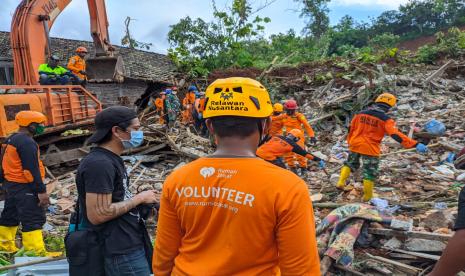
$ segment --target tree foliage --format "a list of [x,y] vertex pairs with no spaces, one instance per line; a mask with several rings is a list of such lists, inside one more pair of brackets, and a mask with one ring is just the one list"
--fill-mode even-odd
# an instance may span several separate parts
[[[369,63],[387,60],[399,62],[406,62],[408,54],[395,47],[399,42],[420,36],[438,34],[436,44],[420,47],[415,61],[429,63],[442,56],[462,54],[465,47],[464,33],[457,29],[443,32],[451,27],[465,25],[465,0],[412,0],[393,11],[387,11],[368,22],[358,22],[348,15],[343,17],[336,25],[329,26],[327,0],[295,0],[301,7],[301,15],[307,22],[303,36],[299,35],[292,29],[284,33],[275,34],[265,37],[264,32],[266,24],[270,19],[257,16],[257,11],[264,6],[253,9],[253,0],[232,0],[231,6],[224,10],[218,10],[213,2],[214,12],[212,21],[207,22],[200,18],[194,19],[187,16],[171,27],[168,37],[171,47],[168,53],[181,70],[192,76],[204,76],[215,69],[231,67],[251,67],[266,68],[274,58],[278,57],[278,63],[293,64],[338,56],[345,56]],[[271,0],[267,5],[276,0]]]

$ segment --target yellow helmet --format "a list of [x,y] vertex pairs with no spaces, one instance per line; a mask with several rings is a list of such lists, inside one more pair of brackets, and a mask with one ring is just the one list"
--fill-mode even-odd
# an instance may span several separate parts
[[47,119],[45,115],[39,112],[35,111],[28,110],[26,111],[20,111],[20,112],[16,114],[15,119],[16,123],[20,126],[22,127],[26,127],[33,123],[44,124],[47,120]]
[[273,106],[273,112],[283,112],[283,105],[279,103],[275,103]]
[[206,90],[205,103],[205,109],[203,113],[203,118],[208,118],[222,116],[235,116],[259,118],[265,118],[270,116],[273,110],[269,94],[263,85],[257,81],[249,78],[233,77],[232,78],[218,79],[211,84]]
[[394,107],[396,104],[397,99],[396,98],[393,94],[388,93],[384,93],[380,95],[379,95],[375,101],[377,103],[384,103],[392,107]]

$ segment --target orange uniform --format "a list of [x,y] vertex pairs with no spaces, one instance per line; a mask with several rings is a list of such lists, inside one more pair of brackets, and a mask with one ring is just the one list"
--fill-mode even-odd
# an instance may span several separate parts
[[35,188],[39,192],[45,192],[45,185],[42,183],[45,176],[45,169],[40,158],[39,146],[37,144],[32,138],[22,133],[16,133],[9,137],[3,145],[2,143],[2,150],[4,153],[1,166],[2,166],[4,179],[9,182],[21,184],[26,184],[33,183]]
[[192,115],[193,107],[194,104],[196,99],[195,93],[191,91],[187,93],[183,100],[183,105],[184,109],[182,113],[182,122],[186,124],[192,123],[193,121]]
[[164,108],[164,97],[159,97],[154,100],[154,105],[156,108],[156,112],[160,115],[159,122],[160,124],[164,124],[165,122],[164,115],[165,117]]
[[322,160],[318,158],[309,153],[297,143],[290,139],[286,137],[282,136],[273,136],[271,139],[258,148],[256,152],[257,156],[267,161],[273,161],[285,155],[285,154],[293,152],[307,159],[318,161]]
[[416,146],[417,142],[400,132],[396,127],[395,121],[389,117],[386,113],[380,110],[374,108],[365,110],[354,116],[351,122],[350,130],[347,139],[349,146],[349,151],[370,156],[379,156],[381,152],[380,147],[381,142],[385,135],[387,134],[406,148],[412,148]]
[[84,59],[77,55],[74,56],[69,59],[69,61],[67,67],[73,74],[77,75],[80,79],[84,80],[86,79],[86,75],[81,74],[80,71],[86,71],[86,63]]
[[271,118],[272,120],[270,129],[269,134],[270,136],[281,135],[282,135],[284,123],[283,121],[286,115],[284,114],[280,114],[278,115],[272,115]]
[[304,128],[309,137],[315,137],[315,134],[312,128],[303,114],[298,112],[294,112],[296,113],[293,115],[284,114],[283,120],[283,124],[286,131],[288,131],[294,129],[298,129],[304,131]]
[[320,275],[319,260],[316,243],[316,237],[312,206],[305,183],[294,174],[258,158],[218,158],[213,157],[199,159],[173,172],[164,183],[158,222],[153,264],[153,275],[280,275]]
[[[285,116],[283,119],[283,123],[285,131],[284,132],[294,129],[298,129],[302,131],[306,130],[308,137],[315,137],[315,134],[312,128],[303,114],[298,112],[294,112],[296,113],[292,115],[285,114]],[[297,162],[300,167],[307,167],[307,159],[301,156],[294,153],[286,154],[284,158],[286,162],[291,168],[296,166],[295,162]],[[298,143],[301,147],[305,148],[305,139],[303,136]]]

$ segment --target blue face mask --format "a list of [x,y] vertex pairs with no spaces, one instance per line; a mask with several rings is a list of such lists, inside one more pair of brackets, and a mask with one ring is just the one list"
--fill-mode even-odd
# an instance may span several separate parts
[[143,131],[132,131],[130,132],[131,136],[130,140],[121,140],[122,144],[125,149],[129,149],[138,147],[143,143],[144,137]]

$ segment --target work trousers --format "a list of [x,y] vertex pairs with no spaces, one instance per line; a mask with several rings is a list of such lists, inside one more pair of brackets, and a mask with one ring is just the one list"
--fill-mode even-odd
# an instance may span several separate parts
[[0,218],[0,226],[17,226],[21,223],[23,232],[28,232],[40,229],[42,228],[46,221],[45,210],[38,206],[39,202],[37,194],[32,187],[33,184],[28,184],[14,183],[5,181],[3,184],[3,188],[6,194],[4,210],[2,212]]
[[353,172],[360,168],[361,160],[363,164],[363,179],[375,181],[379,174],[379,164],[380,160],[379,157],[373,156],[364,155],[359,153],[350,152],[348,159],[345,163],[351,170]]
[[67,75],[61,75],[63,76],[56,75],[52,75],[40,74],[39,83],[42,85],[66,85],[73,81],[71,77]]

